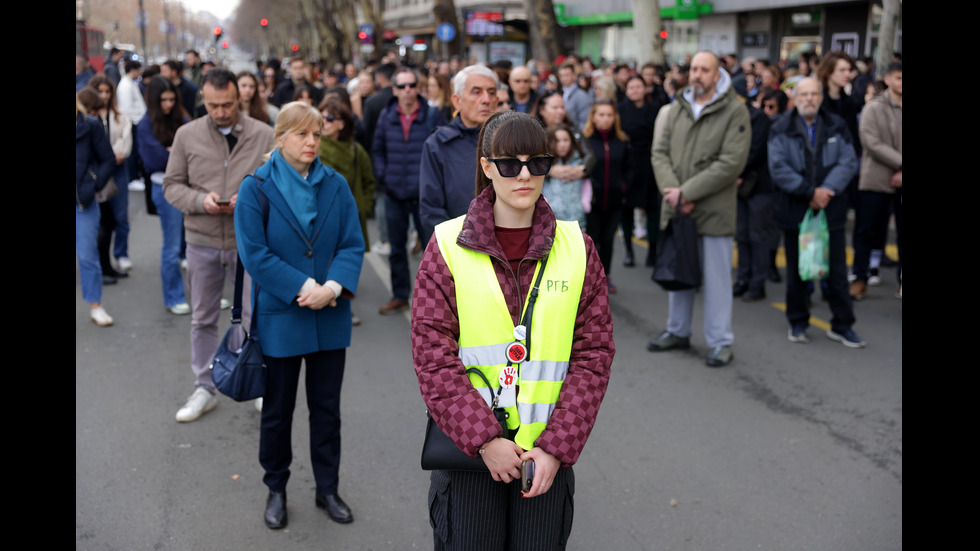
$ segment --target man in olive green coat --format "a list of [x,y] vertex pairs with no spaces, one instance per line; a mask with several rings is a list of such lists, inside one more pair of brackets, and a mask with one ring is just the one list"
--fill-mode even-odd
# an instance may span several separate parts
[[[657,183],[668,206],[662,209],[661,229],[677,210],[695,220],[698,232],[704,294],[705,339],[710,350],[705,362],[712,367],[724,366],[732,360],[732,290],[731,273],[734,237],[736,226],[737,194],[736,180],[744,168],[750,148],[751,134],[749,111],[737,99],[727,72],[720,68],[718,58],[710,52],[699,52],[692,60],[688,86],[675,96],[672,108],[664,112],[663,132],[654,143],[651,157]],[[689,348],[695,290],[669,291],[669,312],[667,330],[647,346],[652,351]]]

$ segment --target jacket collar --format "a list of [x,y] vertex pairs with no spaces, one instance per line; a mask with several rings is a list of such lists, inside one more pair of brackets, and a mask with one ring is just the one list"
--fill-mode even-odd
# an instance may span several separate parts
[[91,127],[88,123],[87,116],[81,113],[78,113],[76,119],[76,141],[91,131]]
[[435,132],[440,142],[445,143],[459,137],[463,137],[471,140],[476,144],[481,126],[471,128],[464,126],[458,113],[449,124],[438,127]]
[[[488,187],[471,202],[456,242],[459,246],[506,260],[503,250],[496,237],[493,210],[495,195],[492,185]],[[537,201],[532,219],[532,230],[528,249],[525,258],[540,259],[548,256],[554,242],[557,223],[553,212],[543,195]]]

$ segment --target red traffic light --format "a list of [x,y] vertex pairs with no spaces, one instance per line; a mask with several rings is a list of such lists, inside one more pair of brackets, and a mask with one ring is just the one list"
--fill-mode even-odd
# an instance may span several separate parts
[[227,41],[223,41],[222,46],[225,50],[226,49],[229,47],[229,42]]
[[299,50],[299,46],[296,44],[292,44],[291,49],[291,51],[296,52]]
[[362,40],[365,40],[367,37],[368,36],[366,32],[361,31],[361,32],[358,33],[358,38]]
[[662,30],[660,33],[660,38],[665,40],[668,38],[668,34],[666,30]]
[[215,26],[213,30],[213,34],[217,36],[220,36],[222,33],[222,28],[219,26]]
[[260,25],[263,27],[267,27],[269,23],[269,21],[267,18],[264,18],[260,19]]

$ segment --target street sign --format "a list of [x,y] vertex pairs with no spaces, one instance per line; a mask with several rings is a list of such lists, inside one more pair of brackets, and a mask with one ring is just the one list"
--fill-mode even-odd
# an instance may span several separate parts
[[364,33],[369,36],[373,36],[373,26],[370,24],[365,23],[360,26],[359,31]]
[[448,42],[452,41],[455,37],[456,31],[454,27],[449,23],[443,23],[438,26],[436,35],[438,39],[444,42]]

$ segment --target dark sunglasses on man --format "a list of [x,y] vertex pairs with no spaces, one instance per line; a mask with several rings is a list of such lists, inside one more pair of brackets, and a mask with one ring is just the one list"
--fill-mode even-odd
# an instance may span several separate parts
[[524,166],[527,166],[529,173],[534,176],[542,176],[548,173],[555,157],[551,155],[530,157],[527,161],[522,161],[516,158],[487,158],[488,161],[496,165],[498,173],[503,177],[509,178],[518,176]]
[[416,82],[410,82],[412,83],[395,84],[394,87],[401,90],[401,89],[410,88],[416,88],[417,84]]

